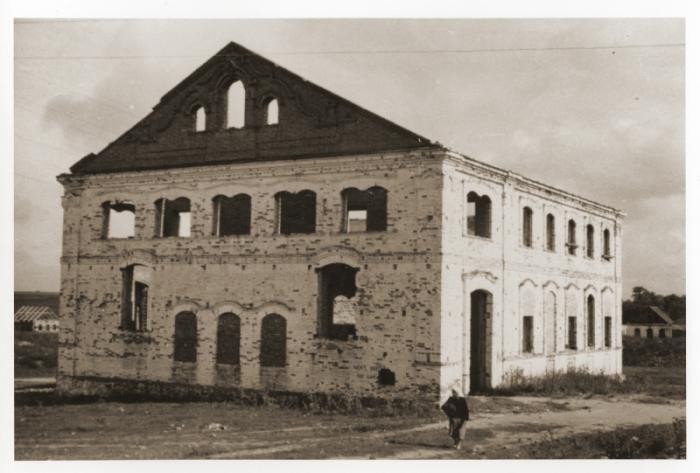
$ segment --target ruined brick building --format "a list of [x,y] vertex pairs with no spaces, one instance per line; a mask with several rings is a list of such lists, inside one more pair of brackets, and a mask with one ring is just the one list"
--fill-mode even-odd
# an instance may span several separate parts
[[60,320],[59,389],[65,392],[93,392],[117,386],[210,386],[296,392],[346,393],[387,398],[435,399],[455,384],[472,393],[507,382],[511,374],[538,375],[579,366],[607,373],[621,373],[621,213],[614,209],[453,152],[337,96],[232,42],[166,94],[145,118],[97,154],[87,155],[58,178],[65,191]]

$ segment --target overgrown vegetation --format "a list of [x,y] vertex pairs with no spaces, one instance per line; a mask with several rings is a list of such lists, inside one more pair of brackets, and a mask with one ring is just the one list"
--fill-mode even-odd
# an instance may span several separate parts
[[491,390],[489,394],[506,396],[525,395],[561,397],[577,395],[645,394],[649,402],[666,402],[670,399],[685,399],[685,371],[682,367],[674,369],[670,368],[661,369],[657,368],[631,368],[624,368],[624,376],[611,376],[600,373],[594,373],[584,369],[578,369],[565,372],[559,372],[537,377],[529,377],[524,375],[522,370],[513,370],[506,375],[504,385]]
[[685,337],[660,339],[658,338],[649,339],[640,337],[631,337],[625,336],[623,339],[623,366],[629,366],[652,367],[685,367],[685,356],[686,348]]
[[15,331],[14,336],[14,359],[15,377],[35,377],[54,376],[57,365],[58,349],[58,335],[54,333],[28,332]]
[[644,425],[632,428],[617,429],[612,431],[581,434],[532,444],[522,447],[518,455],[519,458],[545,459],[573,459],[596,458],[623,459],[653,459],[686,458],[686,419],[674,419],[673,424],[662,424]]

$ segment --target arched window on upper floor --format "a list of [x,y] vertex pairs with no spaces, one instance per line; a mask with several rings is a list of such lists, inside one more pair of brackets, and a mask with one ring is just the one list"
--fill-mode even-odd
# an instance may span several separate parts
[[226,94],[227,128],[243,128],[245,125],[245,111],[246,93],[245,88],[242,82],[239,80],[232,83],[229,87]]
[[381,187],[376,186],[363,191],[353,188],[344,189],[341,193],[343,200],[344,213],[343,214],[343,227],[342,231],[347,233],[358,232],[364,232],[385,231],[387,228],[387,191]]
[[468,192],[467,199],[467,234],[487,238],[491,238],[491,199],[486,195],[480,196],[475,192]]
[[195,109],[193,115],[194,132],[202,132],[206,130],[206,112],[204,106],[200,106]]
[[250,234],[251,228],[251,197],[246,194],[238,194],[232,197],[217,195],[213,200],[214,209],[213,230],[213,234],[217,236],[238,235]]
[[279,124],[279,101],[275,98],[271,98],[267,103],[265,109],[266,125],[275,125]]
[[277,220],[276,225],[277,233],[282,234],[307,234],[315,232],[316,220],[316,194],[312,191],[308,190],[304,190],[297,193],[292,193],[285,191],[280,192],[275,195],[276,201],[276,212]]
[[594,236],[595,232],[594,227],[591,223],[586,226],[586,256],[593,259],[595,251]]
[[610,240],[610,233],[609,229],[605,229],[603,232],[603,258],[608,260],[612,258]]
[[102,204],[103,216],[102,239],[121,238],[133,238],[135,235],[135,206],[133,202],[129,201],[117,201],[113,202],[107,201]]
[[156,211],[155,214],[156,219],[155,224],[155,237],[190,237],[191,213],[190,199],[183,197],[173,200],[163,198],[159,199],[155,202]]
[[522,242],[523,246],[530,248],[533,246],[532,228],[532,224],[533,212],[531,208],[527,206],[523,208],[522,219]]
[[567,242],[566,244],[569,255],[576,255],[577,244],[576,241],[576,222],[572,219],[568,220]]
[[555,218],[553,214],[549,213],[546,218],[546,250],[552,252],[556,251],[556,222]]

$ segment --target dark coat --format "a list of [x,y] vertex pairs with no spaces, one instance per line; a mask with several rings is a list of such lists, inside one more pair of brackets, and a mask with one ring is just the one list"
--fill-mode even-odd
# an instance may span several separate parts
[[452,396],[443,404],[441,408],[448,418],[453,419],[453,418],[458,419],[465,421],[469,420],[469,410],[467,402],[464,397],[458,397]]

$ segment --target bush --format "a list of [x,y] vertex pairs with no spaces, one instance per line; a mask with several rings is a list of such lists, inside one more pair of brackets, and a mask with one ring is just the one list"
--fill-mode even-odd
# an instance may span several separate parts
[[503,386],[490,390],[489,394],[502,395],[511,395],[530,394],[535,395],[558,396],[581,394],[608,394],[612,392],[626,392],[625,380],[620,376],[612,376],[600,373],[592,373],[584,368],[558,372],[536,377],[528,377],[524,375],[522,369],[515,369],[506,374]]

